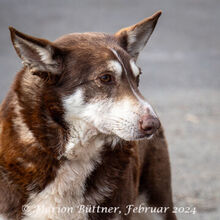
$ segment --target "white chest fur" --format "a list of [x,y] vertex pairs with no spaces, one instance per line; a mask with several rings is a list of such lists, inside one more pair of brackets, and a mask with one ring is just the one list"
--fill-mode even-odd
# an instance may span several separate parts
[[29,201],[26,206],[26,210],[24,220],[61,220],[59,219],[68,220],[87,220],[87,214],[78,212],[77,206],[82,205],[84,202],[83,194],[85,189],[85,184],[86,178],[90,175],[94,168],[95,163],[99,162],[100,158],[99,159],[100,152],[104,143],[105,138],[100,135],[95,136],[91,135],[88,141],[82,145],[80,140],[76,141],[75,136],[70,140],[66,147],[66,155],[70,159],[64,163],[59,169],[56,176],[55,180],[50,184],[41,192],[38,194],[34,194],[30,196]]

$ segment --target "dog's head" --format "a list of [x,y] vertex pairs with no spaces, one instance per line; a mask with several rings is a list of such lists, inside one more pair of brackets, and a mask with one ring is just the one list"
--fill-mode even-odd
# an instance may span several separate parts
[[[64,110],[64,118],[68,124],[72,124],[77,119],[83,120],[90,126],[95,128],[100,132],[109,135],[115,135],[126,140],[134,140],[146,137],[151,137],[160,126],[160,123],[154,111],[140,93],[138,89],[139,78],[141,73],[140,69],[136,64],[137,57],[147,42],[154,29],[161,12],[157,12],[156,14],[130,27],[122,29],[113,35],[109,35],[101,33],[95,33],[71,34],[65,35],[53,42],[32,37],[19,32],[12,28],[10,28],[13,45],[25,65],[29,68],[29,73],[41,78],[55,78],[54,82],[47,88],[53,88],[59,96],[60,101]],[[43,84],[48,82],[42,80]]]

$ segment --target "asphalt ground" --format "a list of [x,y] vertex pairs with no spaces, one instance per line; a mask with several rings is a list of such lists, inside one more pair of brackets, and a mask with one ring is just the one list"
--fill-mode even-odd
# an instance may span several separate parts
[[144,95],[156,109],[164,126],[169,146],[172,169],[172,177],[175,206],[180,207],[196,207],[196,214],[178,214],[179,219],[208,220],[220,220],[220,105],[220,0],[112,0],[81,0],[76,1],[40,0],[0,0],[0,101],[4,98],[16,73],[21,67],[21,63],[10,42],[8,27],[10,25],[23,32],[36,36],[53,40],[66,33],[77,32],[98,31],[112,33],[123,27],[133,24],[161,9],[163,13],[155,30],[147,46],[140,56],[138,62],[144,72],[141,81],[141,90]]

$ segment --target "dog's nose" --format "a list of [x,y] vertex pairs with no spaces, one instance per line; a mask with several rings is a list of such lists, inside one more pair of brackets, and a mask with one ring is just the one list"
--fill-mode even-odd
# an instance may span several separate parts
[[155,133],[157,129],[161,128],[160,127],[160,123],[159,119],[158,119],[155,117],[148,115],[146,115],[142,117],[140,121],[140,128],[142,131],[143,132],[147,135],[151,135]]

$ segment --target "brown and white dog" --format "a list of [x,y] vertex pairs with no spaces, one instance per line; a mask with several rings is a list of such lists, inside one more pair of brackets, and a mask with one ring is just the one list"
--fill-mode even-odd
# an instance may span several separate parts
[[121,30],[113,35],[101,33],[77,33],[65,35],[53,42],[29,36],[10,28],[12,41],[16,51],[23,62],[24,66],[18,74],[6,98],[1,106],[0,115],[0,219],[49,220],[77,220],[138,219],[142,214],[135,214],[140,207],[141,201],[145,204],[145,208],[156,207],[161,210],[163,206],[165,211],[160,211],[162,219],[172,220],[176,218],[172,210],[173,206],[172,199],[169,157],[166,141],[156,113],[139,92],[138,86],[141,70],[136,64],[136,59],[148,40],[153,31],[161,12],[157,12],[152,16],[132,26]]

